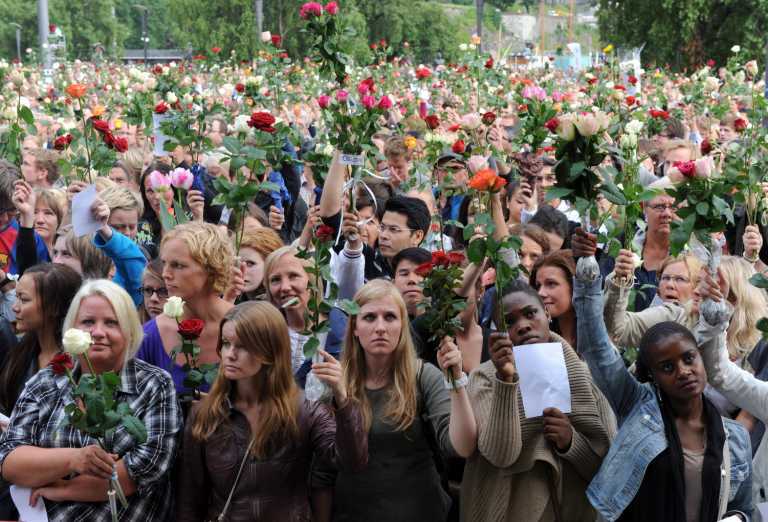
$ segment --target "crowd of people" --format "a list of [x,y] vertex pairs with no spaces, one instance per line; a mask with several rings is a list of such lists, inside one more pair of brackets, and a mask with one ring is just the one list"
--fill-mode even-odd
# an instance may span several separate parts
[[[732,157],[757,161],[756,199],[762,200],[764,138],[757,116],[765,102],[752,64],[708,65],[692,75],[619,69],[610,62],[588,71],[522,70],[469,50],[466,62],[432,69],[392,56],[350,73],[349,90],[380,95],[362,167],[350,161],[335,118],[328,117],[329,89],[312,62],[292,63],[275,49],[244,65],[225,61],[157,65],[148,69],[74,62],[46,78],[34,67],[5,63],[0,173],[0,411],[5,417],[0,438],[0,520],[19,519],[10,488],[29,488],[31,506],[42,502],[51,521],[278,521],[623,521],[694,522],[759,520],[768,485],[768,443],[762,444],[768,415],[768,352],[759,321],[768,314],[766,226],[751,218],[755,202],[732,191],[722,199],[732,217],[717,230],[704,231],[718,248],[719,266],[693,246],[678,253],[673,246],[680,231],[680,186],[694,179],[729,175]],[[629,207],[599,193],[591,221],[571,198],[560,170],[563,114],[605,112],[613,123],[596,133],[576,125],[579,136],[596,136],[613,172],[633,168],[644,191],[636,225]],[[147,430],[142,442],[120,424],[103,441],[65,421],[74,407],[67,377],[106,372],[120,375],[118,396]],[[570,391],[570,410],[526,411],[515,347],[545,343],[559,345]],[[451,330],[428,318],[441,297],[424,289],[442,260],[459,268]],[[73,328],[90,333],[92,345],[60,372],[64,333]],[[167,125],[151,124],[151,115],[173,118],[173,109],[196,115],[186,130],[199,137],[182,142]],[[223,188],[268,182],[238,210],[222,203]],[[96,232],[81,233],[72,209],[93,184],[96,194],[86,213]],[[279,137],[277,147],[253,162],[239,161],[242,149],[264,147],[260,132]],[[126,497],[112,519],[108,485],[116,477]],[[105,135],[101,167],[90,156],[98,133]],[[712,320],[703,304],[720,303],[727,312]],[[495,184],[489,192],[475,181],[488,176]],[[633,229],[632,242],[610,232]],[[169,184],[181,172],[195,181]],[[581,269],[593,257],[599,271]],[[185,333],[184,321],[194,321],[195,333]],[[190,339],[193,352],[178,351]]]

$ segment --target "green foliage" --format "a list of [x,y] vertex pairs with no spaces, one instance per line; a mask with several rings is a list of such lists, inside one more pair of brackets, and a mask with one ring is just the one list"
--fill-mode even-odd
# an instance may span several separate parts
[[762,0],[599,0],[598,19],[602,41],[619,46],[639,46],[645,43],[643,58],[645,62],[662,66],[667,64],[677,69],[699,65],[711,58],[722,64],[730,54],[730,48],[734,45],[739,45],[752,56],[763,58],[764,28],[768,22],[768,3]]

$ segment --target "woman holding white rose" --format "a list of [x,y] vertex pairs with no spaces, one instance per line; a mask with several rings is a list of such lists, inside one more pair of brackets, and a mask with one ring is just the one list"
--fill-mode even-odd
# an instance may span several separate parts
[[[132,300],[124,290],[110,281],[94,280],[85,284],[75,296],[64,321],[64,330],[77,329],[64,335],[64,345],[71,354],[61,354],[52,360],[52,364],[30,380],[15,406],[7,433],[0,446],[0,464],[3,480],[32,490],[31,504],[43,498],[50,521],[105,520],[110,516],[107,500],[108,480],[114,469],[128,501],[127,509],[120,507],[120,521],[164,520],[169,514],[171,495],[169,475],[176,446],[176,437],[181,427],[181,418],[171,380],[165,372],[133,357],[142,337],[141,326]],[[146,443],[138,444],[123,426],[118,426],[106,441],[113,454],[109,454],[97,444],[97,440],[70,426],[62,427],[66,406],[73,402],[66,367],[77,377],[92,370],[97,374],[113,371],[121,377],[120,399],[129,405],[135,415],[147,428],[148,438]],[[85,364],[82,355],[86,351],[91,364]]]
[[[228,285],[234,260],[232,247],[228,239],[216,226],[206,223],[188,223],[178,226],[166,233],[161,244],[161,258],[163,262],[163,278],[167,291],[170,296],[164,307],[164,313],[144,325],[144,338],[137,357],[170,372],[179,393],[190,391],[183,385],[185,374],[182,368],[184,356],[180,354],[176,360],[171,359],[171,352],[181,344],[181,338],[178,332],[178,323],[185,319],[193,318],[201,320],[206,324],[196,342],[201,349],[198,360],[200,364],[219,363],[217,351],[219,323],[233,305],[221,297]],[[209,386],[205,385],[200,389],[205,392]]]

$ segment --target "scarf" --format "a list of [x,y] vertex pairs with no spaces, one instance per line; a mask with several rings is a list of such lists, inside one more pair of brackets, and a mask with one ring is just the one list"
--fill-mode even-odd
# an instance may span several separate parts
[[[622,522],[645,522],[651,520],[655,522],[678,522],[686,520],[686,509],[683,452],[669,400],[662,394],[659,399],[668,447],[653,460],[648,466],[637,494],[618,520]],[[704,417],[707,441],[702,468],[702,500],[699,516],[699,522],[717,522],[719,512],[720,480],[720,468],[722,463],[725,434],[720,414],[712,403],[702,394]]]

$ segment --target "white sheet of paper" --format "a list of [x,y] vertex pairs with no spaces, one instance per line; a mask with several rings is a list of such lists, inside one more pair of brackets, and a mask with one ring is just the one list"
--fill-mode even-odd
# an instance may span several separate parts
[[159,114],[153,113],[153,124],[154,146],[154,156],[168,156],[169,152],[165,151],[164,148],[165,143],[168,139],[168,136],[163,133],[161,129],[161,123],[169,117],[165,114]]
[[759,512],[761,516],[763,521],[768,521],[768,503],[759,503],[755,506]]
[[29,502],[32,490],[29,488],[19,487],[11,484],[10,489],[12,499],[19,513],[19,522],[48,522],[48,518],[43,497],[39,499],[35,507],[30,507]]
[[515,367],[517,368],[525,413],[527,418],[537,417],[541,416],[545,408],[554,407],[565,413],[571,413],[571,398],[569,381],[563,353],[563,349],[560,343],[542,343],[528,345],[514,346]]
[[94,201],[97,197],[97,193],[95,185],[91,185],[75,195],[72,200],[72,223],[75,236],[79,237],[96,232],[102,226],[92,217],[91,208]]

